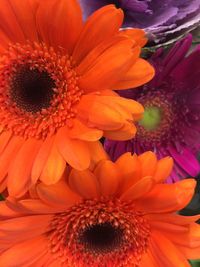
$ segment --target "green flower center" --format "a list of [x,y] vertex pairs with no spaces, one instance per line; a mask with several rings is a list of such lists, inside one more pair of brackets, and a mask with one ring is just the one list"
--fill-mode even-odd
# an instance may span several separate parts
[[144,112],[143,117],[140,121],[139,124],[145,128],[147,130],[152,131],[156,129],[159,125],[161,121],[162,117],[162,110],[160,108],[156,107],[146,107]]

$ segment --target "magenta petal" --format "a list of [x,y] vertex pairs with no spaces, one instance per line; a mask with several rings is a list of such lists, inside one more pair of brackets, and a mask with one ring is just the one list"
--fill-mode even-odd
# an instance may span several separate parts
[[163,73],[163,78],[170,74],[170,73],[176,66],[180,64],[181,61],[185,61],[184,58],[190,48],[190,47],[192,43],[192,36],[190,33],[187,37],[180,41],[175,44],[166,57],[163,62],[163,64],[165,67]]
[[[193,177],[197,176],[200,171],[200,165],[194,154],[188,149],[184,148],[182,150],[179,154],[175,148],[171,147],[169,147],[168,149],[171,155],[174,159],[175,163],[176,163],[191,176]],[[185,178],[184,176],[183,178]]]
[[189,86],[193,88],[199,87],[200,78],[199,74],[200,74],[199,64],[200,60],[200,46],[198,46],[193,53],[192,53],[181,62],[178,65],[173,71],[172,75],[175,80],[176,78],[176,81],[180,81],[184,82],[186,88]]

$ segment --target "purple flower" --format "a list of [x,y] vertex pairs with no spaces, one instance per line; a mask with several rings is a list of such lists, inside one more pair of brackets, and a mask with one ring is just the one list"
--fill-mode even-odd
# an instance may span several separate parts
[[153,151],[157,153],[158,158],[165,156],[172,156],[175,162],[175,166],[172,174],[168,182],[172,182],[190,176],[196,176],[200,171],[200,165],[197,159],[197,154],[200,149],[200,45],[189,55],[187,55],[192,43],[192,37],[190,34],[188,37],[176,43],[166,56],[162,48],[158,49],[151,59],[151,63],[155,66],[156,74],[152,81],[142,87],[132,90],[121,91],[119,95],[136,100],[144,105],[145,110],[143,118],[138,124],[138,130],[135,139],[120,142],[107,140],[105,142],[105,148],[113,160],[126,151],[140,153],[149,150]]
[[158,43],[170,42],[176,39],[186,33],[196,28],[199,23],[200,19],[200,0],[80,0],[82,5],[85,18],[89,15],[95,10],[105,5],[113,4],[123,9],[125,16],[124,25],[122,26],[127,27],[142,28],[147,32],[150,40],[149,45],[154,45]]

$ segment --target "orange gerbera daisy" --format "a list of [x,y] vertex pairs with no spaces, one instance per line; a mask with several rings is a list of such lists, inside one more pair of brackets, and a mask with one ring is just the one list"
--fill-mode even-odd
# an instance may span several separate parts
[[139,119],[143,111],[142,106],[135,101],[123,99],[111,90],[116,89],[123,89],[140,85],[150,80],[154,73],[153,68],[144,60],[139,58],[141,48],[146,42],[143,31],[137,30],[119,31],[123,18],[123,12],[112,5],[106,6],[95,13],[83,24],[80,6],[76,0],[48,0],[44,1],[32,0],[0,0],[0,7],[0,131],[0,193],[7,186],[10,194],[14,196],[21,196],[33,184],[40,178],[43,183],[50,184],[57,182],[63,173],[66,162],[75,168],[82,170],[89,166],[96,143],[103,135],[113,139],[127,139],[132,137],[136,130],[133,122]]
[[173,163],[171,158],[167,157],[158,161],[152,152],[147,152],[139,156],[128,153],[123,155],[114,163],[105,159],[99,162],[93,171],[86,170],[82,171],[73,169],[69,174],[65,173],[62,178],[57,184],[49,185],[39,183],[31,193],[32,199],[15,200],[10,198],[0,204],[0,266],[12,267],[16,266],[25,267],[29,266],[36,267],[84,267],[89,266],[98,267],[189,267],[188,259],[198,258],[200,254],[200,226],[195,222],[200,216],[185,217],[175,213],[182,208],[191,200],[195,187],[195,180],[191,179],[183,180],[174,184],[167,184],[163,183],[171,171]]

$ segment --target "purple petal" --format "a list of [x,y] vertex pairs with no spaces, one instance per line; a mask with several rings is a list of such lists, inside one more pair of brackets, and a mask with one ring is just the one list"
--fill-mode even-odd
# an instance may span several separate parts
[[[182,153],[178,153],[176,149],[172,147],[170,147],[168,148],[169,152],[175,161],[175,163],[179,165],[179,167],[183,169],[186,172],[193,177],[197,176],[200,171],[200,165],[194,154],[187,148],[183,148],[181,152]],[[183,178],[185,178],[184,176]]]

